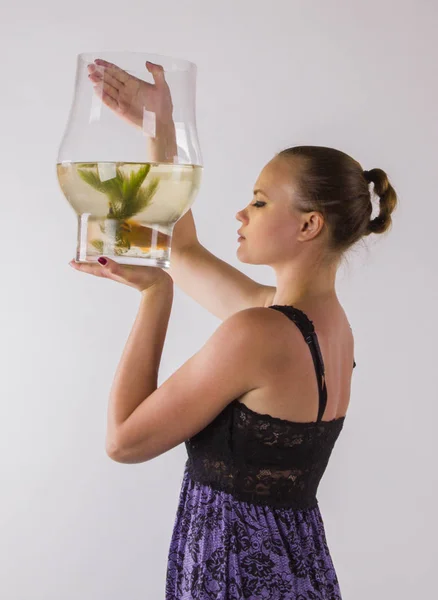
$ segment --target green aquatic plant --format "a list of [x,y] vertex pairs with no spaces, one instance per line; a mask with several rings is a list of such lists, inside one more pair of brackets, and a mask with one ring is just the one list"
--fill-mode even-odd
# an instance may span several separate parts
[[101,181],[98,173],[93,169],[84,169],[78,168],[78,173],[85,182],[96,190],[104,194],[108,197],[109,205],[109,211],[108,218],[113,218],[121,220],[127,220],[142,211],[150,204],[159,184],[159,178],[153,178],[147,187],[141,187],[149,173],[151,166],[150,164],[145,164],[136,171],[125,175],[120,167],[116,167],[116,176],[105,181]]
[[[159,178],[155,177],[147,186],[142,186],[149,173],[151,165],[147,164],[143,165],[136,171],[124,174],[120,167],[116,166],[116,175],[110,179],[102,182],[97,169],[97,162],[91,168],[78,168],[77,171],[82,180],[96,190],[106,195],[109,203],[109,211],[106,218],[119,221],[120,227],[118,227],[115,236],[116,251],[120,253],[129,250],[131,246],[127,233],[123,226],[124,222],[142,211],[150,205],[159,185]],[[102,240],[94,240],[90,243],[102,254],[104,246]],[[101,223],[100,229],[105,234],[105,226]]]

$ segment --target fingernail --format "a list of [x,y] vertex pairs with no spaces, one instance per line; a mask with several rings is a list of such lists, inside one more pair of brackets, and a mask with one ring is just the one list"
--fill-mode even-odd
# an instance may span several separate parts
[[102,265],[106,265],[107,263],[107,259],[103,257],[99,257],[98,260],[98,262]]

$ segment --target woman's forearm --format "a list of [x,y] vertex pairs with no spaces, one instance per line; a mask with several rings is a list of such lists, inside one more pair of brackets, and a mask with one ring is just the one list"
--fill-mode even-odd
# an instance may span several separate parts
[[107,435],[107,444],[111,445],[112,441],[116,440],[119,428],[141,403],[146,400],[157,388],[159,368],[173,300],[173,282],[169,276],[141,293],[141,300],[139,310],[126,344],[114,378],[110,394],[108,410]]
[[156,120],[155,127],[155,137],[148,137],[148,149],[151,162],[164,163],[169,163],[174,164],[174,157],[177,156],[176,130],[174,121],[172,120],[166,123]]

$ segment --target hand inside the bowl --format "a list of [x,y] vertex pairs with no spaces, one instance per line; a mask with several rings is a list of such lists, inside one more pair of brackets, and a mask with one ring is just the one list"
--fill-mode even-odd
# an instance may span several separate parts
[[153,84],[149,83],[130,74],[116,65],[102,59],[95,59],[94,63],[88,65],[89,79],[94,85],[95,92],[110,109],[128,122],[143,129],[144,109],[155,114],[156,120],[163,124],[173,124],[173,106],[170,89],[166,81],[163,66],[147,61],[146,68],[151,73],[154,80]]

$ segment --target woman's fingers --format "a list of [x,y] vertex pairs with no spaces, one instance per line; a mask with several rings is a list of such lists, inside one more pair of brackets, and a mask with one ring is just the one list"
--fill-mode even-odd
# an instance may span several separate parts
[[117,100],[119,95],[120,91],[105,80],[92,78],[90,76],[90,82],[91,80],[94,85],[94,89],[99,88],[104,90],[106,94],[107,94],[111,96],[114,100]]
[[109,107],[110,109],[118,111],[117,110],[119,109],[119,105],[117,101],[116,101],[110,96],[104,92],[100,89],[95,89],[96,93],[101,99],[105,105]]
[[118,109],[119,105],[118,98],[119,100],[119,90],[118,88],[124,85],[113,78],[107,73],[102,74],[95,70],[94,65],[88,65],[90,71],[89,78],[94,85],[94,90],[96,93],[108,107],[114,110]]
[[126,83],[132,76],[125,71],[114,64],[109,62],[102,59],[94,59],[96,64],[104,67],[109,73],[112,76],[121,83]]
[[74,259],[71,260],[69,264],[77,270],[97,276],[104,277],[123,279],[122,271],[128,271],[130,265],[121,265],[115,261],[104,256],[106,262],[105,266],[98,262],[96,263],[86,263],[78,262]]
[[116,109],[119,107],[118,97],[119,97],[118,91],[113,88],[105,83],[99,83],[93,86],[96,93],[109,108]]
[[114,77],[106,70],[102,73],[95,69],[89,69],[90,71],[88,77],[91,81],[96,82],[105,81],[110,85],[116,90],[120,91],[124,86],[124,84]]
[[135,280],[137,272],[140,274],[141,270],[138,266],[122,265],[111,259],[105,257],[107,262],[105,266],[98,263],[85,263],[77,262],[73,259],[69,263],[75,270],[92,275],[103,278],[111,279],[117,282],[129,285],[134,285],[131,280]]
[[164,69],[162,65],[159,65],[146,60],[146,67],[148,70],[152,75],[155,83],[161,84],[161,83],[165,82]]
[[74,259],[70,261],[69,265],[75,269],[79,271],[91,274],[96,276],[103,277],[107,277],[107,271],[105,271],[99,263],[95,264],[76,262]]
[[69,264],[77,270],[97,276],[113,280],[137,289],[139,291],[143,291],[155,284],[165,280],[174,283],[170,275],[160,268],[121,264],[107,257],[99,257],[106,259],[106,265],[85,263],[79,263],[72,259]]

